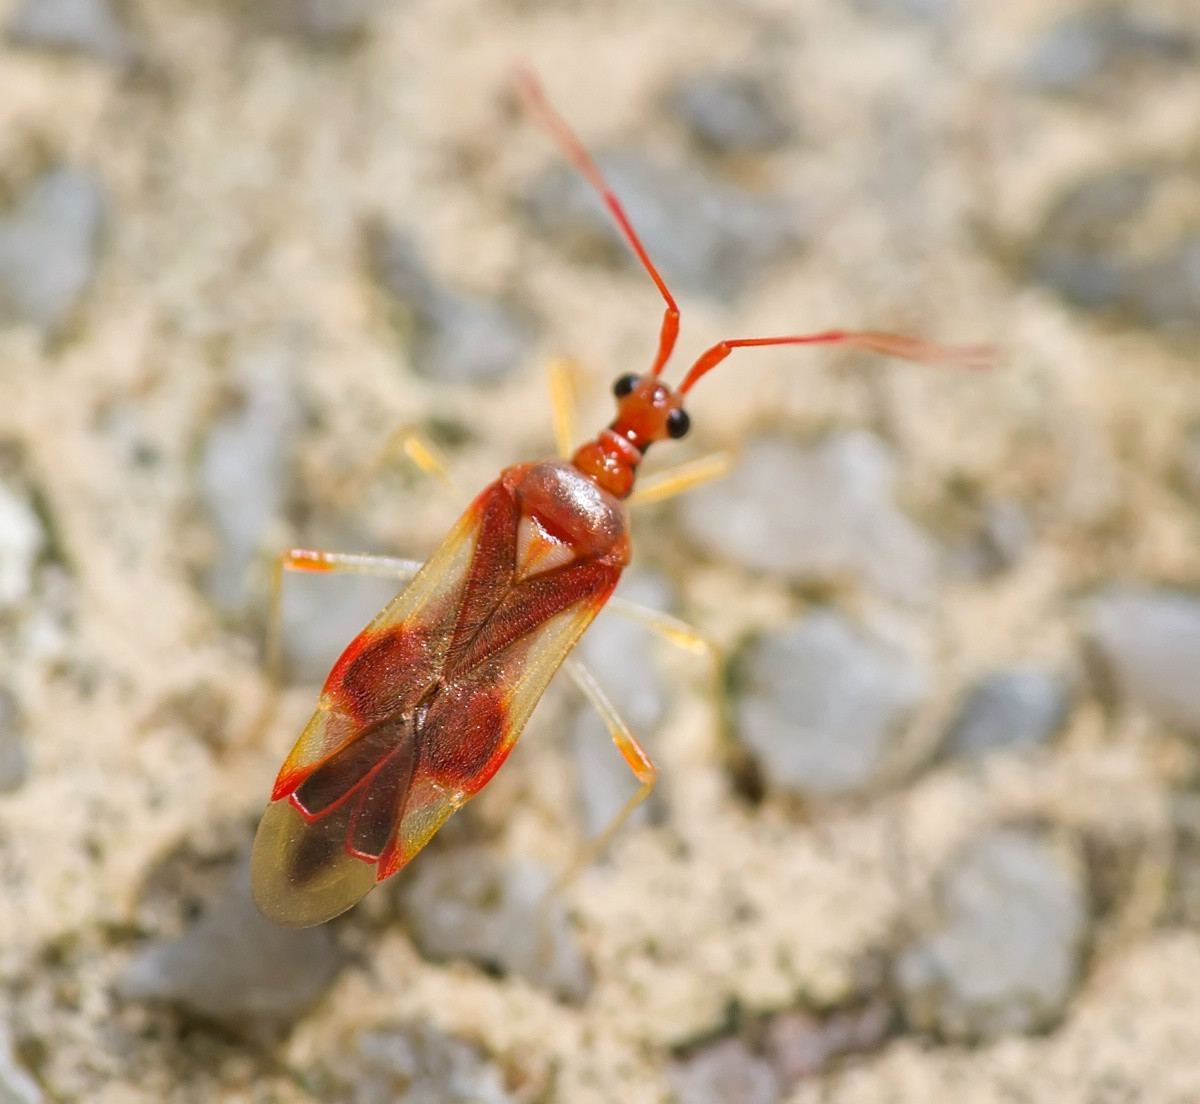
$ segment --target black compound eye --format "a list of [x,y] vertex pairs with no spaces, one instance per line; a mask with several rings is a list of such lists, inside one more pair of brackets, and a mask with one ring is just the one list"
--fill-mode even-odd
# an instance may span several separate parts
[[638,375],[633,373],[629,373],[618,378],[613,385],[613,393],[618,398],[622,398],[630,394],[636,385],[639,379]]
[[671,410],[667,417],[666,424],[668,435],[674,439],[679,439],[686,435],[690,427],[690,417],[684,409],[676,408]]

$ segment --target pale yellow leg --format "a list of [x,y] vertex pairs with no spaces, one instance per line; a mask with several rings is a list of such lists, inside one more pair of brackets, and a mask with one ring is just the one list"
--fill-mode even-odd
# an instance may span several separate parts
[[585,844],[569,868],[558,880],[550,893],[559,891],[583,868],[591,863],[603,852],[624,823],[651,791],[655,783],[657,768],[618,713],[591,673],[576,660],[568,659],[563,666],[600,715],[615,743],[639,782],[639,787],[604,830]]
[[686,651],[716,658],[720,657],[720,648],[711,638],[690,624],[662,611],[630,601],[619,596],[615,596],[609,599],[606,607],[642,625],[674,645]]
[[412,426],[403,426],[392,433],[368,463],[352,478],[345,492],[351,500],[355,499],[384,467],[401,454],[408,458],[422,473],[441,482],[461,501],[468,498],[452,479],[446,458],[436,446]]
[[406,579],[416,574],[421,566],[420,562],[372,554],[330,552],[310,549],[293,548],[277,556],[272,565],[269,612],[266,645],[266,657],[268,674],[274,687],[282,686],[282,646],[281,631],[282,589],[284,573],[288,571],[363,574]]
[[676,467],[642,478],[635,487],[628,500],[631,505],[641,505],[664,500],[709,482],[725,477],[735,464],[735,457],[732,452],[722,451],[681,464]]
[[558,451],[563,458],[569,458],[573,453],[578,438],[577,409],[575,393],[575,367],[572,361],[562,358],[552,358],[547,366],[554,434]]

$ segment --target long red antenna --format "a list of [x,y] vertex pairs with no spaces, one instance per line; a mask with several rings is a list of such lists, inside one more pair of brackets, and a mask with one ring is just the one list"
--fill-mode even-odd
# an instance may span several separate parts
[[995,350],[988,345],[947,346],[900,335],[879,332],[835,330],[806,335],[726,340],[718,343],[703,353],[690,368],[678,390],[681,395],[690,390],[697,380],[722,361],[736,348],[757,346],[835,344],[861,349],[929,365],[943,367],[983,368],[991,365],[995,358]]
[[599,194],[631,248],[652,279],[666,303],[660,334],[659,348],[651,372],[655,376],[659,375],[673,351],[679,331],[680,312],[674,298],[646,252],[619,201],[605,180],[594,160],[560,115],[550,106],[538,81],[530,72],[522,68],[516,71],[514,87],[526,110],[560,145],[571,162]]

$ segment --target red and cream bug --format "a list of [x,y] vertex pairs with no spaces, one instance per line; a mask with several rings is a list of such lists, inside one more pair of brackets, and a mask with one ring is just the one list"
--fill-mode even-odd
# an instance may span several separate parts
[[[254,898],[264,915],[292,927],[314,925],[338,915],[408,863],[454,811],[482,789],[506,759],[547,684],[613,591],[631,555],[626,503],[648,446],[689,431],[683,399],[698,380],[737,348],[776,345],[844,345],[925,363],[970,365],[987,358],[981,347],[949,348],[891,334],[843,331],[722,341],[700,355],[675,389],[661,380],[679,329],[679,308],[591,157],[544,98],[532,76],[520,75],[517,88],[527,109],[548,130],[599,194],[666,304],[657,353],[647,373],[622,375],[615,383],[617,414],[613,423],[567,458],[544,459],[512,466],[478,494],[424,566],[386,558],[295,549],[278,559],[272,617],[276,622],[282,571],[361,571],[413,578],[347,648],[327,678],[315,712],[280,770],[255,839],[251,869]],[[585,669],[571,662],[568,669],[602,714],[617,745],[642,785],[621,814],[595,844],[601,845],[654,784],[655,766]],[[657,477],[652,498],[663,498],[704,481],[721,470],[722,464],[698,462]],[[681,622],[645,611],[646,622],[677,640],[701,643]],[[406,450],[426,470],[440,467],[427,447],[410,437]],[[564,447],[566,417],[560,409],[555,424]]]

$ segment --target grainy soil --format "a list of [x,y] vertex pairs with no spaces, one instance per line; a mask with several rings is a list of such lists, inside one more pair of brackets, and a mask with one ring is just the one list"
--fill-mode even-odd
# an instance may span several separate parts
[[[1179,1102],[1200,1099],[1200,907],[1181,889],[1197,876],[1178,816],[1200,774],[1187,708],[1168,715],[1098,670],[1085,643],[1091,595],[1121,585],[1200,587],[1198,301],[1195,269],[1167,264],[1199,231],[1200,68],[1184,47],[1200,37],[1192,4],[1153,6],[1176,40],[1098,31],[1094,70],[1061,72],[1051,36],[1086,6],[1059,0],[586,0],[398,0],[368,4],[155,0],[116,10],[130,44],[64,51],[11,41],[0,49],[0,198],[11,221],[47,171],[75,169],[100,188],[100,228],[79,238],[88,275],[53,318],[13,305],[0,332],[0,478],[17,506],[0,514],[0,719],[16,756],[0,802],[0,1011],[12,1043],[0,1099],[78,1102],[526,1101],[591,1102]],[[682,361],[723,337],[863,326],[997,345],[994,369],[959,373],[834,351],[746,350],[696,387],[687,442],[657,447],[646,469],[768,436],[807,446],[846,431],[869,431],[894,459],[894,503],[938,553],[916,596],[881,592],[869,572],[761,570],[698,538],[674,502],[634,514],[635,567],[668,584],[672,609],[745,663],[745,646],[825,606],[908,655],[923,673],[917,703],[891,733],[886,767],[834,796],[780,787],[738,737],[738,678],[725,710],[700,657],[651,646],[664,704],[646,740],[661,769],[653,807],[563,891],[556,923],[572,948],[557,982],[486,951],[430,954],[406,886],[385,889],[286,957],[285,979],[252,977],[263,933],[244,917],[221,930],[249,956],[207,1004],[136,983],[147,955],[223,908],[280,761],[311,710],[320,670],[384,599],[368,586],[324,599],[307,579],[288,617],[293,678],[271,723],[257,723],[269,690],[261,658],[269,557],[292,543],[424,557],[450,526],[460,504],[397,460],[369,466],[396,426],[419,425],[441,443],[458,484],[473,492],[505,465],[554,451],[544,365],[555,354],[575,359],[583,429],[609,421],[611,378],[649,364],[661,306],[649,281],[602,242],[576,241],[531,217],[531,188],[562,156],[517,107],[510,78],[527,63],[590,148],[631,152],[786,209],[795,240],[739,258],[738,280],[684,278]],[[465,847],[554,873],[568,867],[584,832],[571,688],[555,684],[501,775],[417,863],[458,862]],[[1017,663],[1055,671],[1070,684],[1070,709],[1053,737],[977,759],[937,750],[966,691],[980,675]],[[727,149],[694,135],[671,90],[725,72],[763,82],[781,122],[763,126],[762,148]],[[420,334],[482,301],[508,313],[514,359],[465,382]],[[1082,184],[1123,171],[1149,173],[1158,191],[1138,222],[1119,209],[1099,237],[1046,222]],[[1050,871],[947,897],[947,877],[993,832]],[[1005,975],[1026,944],[1054,938],[1062,990],[1006,1004]],[[779,1039],[879,1007],[876,1027],[805,1066]],[[414,242],[426,290],[403,303],[376,263],[381,226]],[[983,980],[963,997],[938,942],[958,911]],[[1074,274],[1119,268],[1123,291],[1086,295],[1038,250],[1064,240]],[[379,1044],[380,1033],[465,1044],[418,1068]],[[978,553],[995,503],[1023,519],[1015,549]],[[985,920],[1049,878],[1053,905]],[[240,962],[221,940],[201,952],[200,975]],[[1178,295],[1161,311],[1137,289],[1153,276]],[[1,0],[0,26],[28,5]]]

